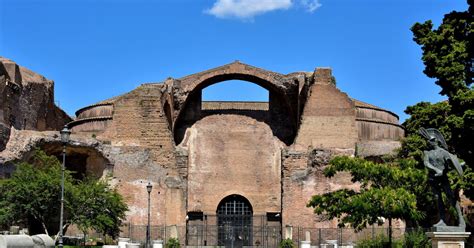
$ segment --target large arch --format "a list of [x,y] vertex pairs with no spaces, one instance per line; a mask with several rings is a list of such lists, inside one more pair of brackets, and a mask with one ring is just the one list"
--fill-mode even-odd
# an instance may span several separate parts
[[235,195],[230,195],[221,200],[216,210],[218,229],[218,246],[235,247],[252,246],[253,230],[252,231],[253,223],[252,224],[253,211],[252,206],[248,199],[240,195]]
[[[269,71],[263,70],[259,68],[243,64],[237,61],[233,63],[210,70],[195,74],[179,79],[173,81],[173,99],[175,114],[174,120],[172,121],[175,143],[178,144],[183,140],[185,130],[202,117],[200,101],[202,97],[202,90],[211,85],[230,80],[241,80],[256,84],[269,91],[269,110],[271,118],[267,122],[272,128],[274,134],[287,144],[291,144],[296,133],[298,114],[298,94],[299,82],[296,78]],[[272,125],[272,124],[279,123],[286,125],[284,127]],[[283,130],[287,130],[285,134]]]

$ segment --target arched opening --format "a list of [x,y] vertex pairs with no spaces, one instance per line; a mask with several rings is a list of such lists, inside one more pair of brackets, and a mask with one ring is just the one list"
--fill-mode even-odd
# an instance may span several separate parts
[[218,246],[235,247],[252,246],[252,233],[253,235],[252,224],[253,210],[251,204],[245,197],[238,195],[231,195],[224,198],[219,204],[216,212],[218,225]]
[[221,102],[225,101],[230,102],[268,102],[269,98],[269,91],[266,89],[256,84],[247,81],[239,80],[229,80],[214,84],[207,87],[202,90],[202,100],[205,102]]
[[187,129],[200,120],[211,115],[243,115],[265,123],[270,127],[275,136],[288,145],[293,142],[296,132],[296,122],[293,115],[288,98],[281,90],[271,83],[261,78],[251,75],[229,74],[212,77],[202,82],[190,92],[174,124],[174,136],[175,142],[178,146],[183,140]]
[[[106,177],[112,174],[113,168],[108,159],[101,153],[92,147],[68,146],[66,150],[66,161],[65,167],[72,172],[73,177],[78,180],[82,180],[87,177],[92,177],[96,179]],[[48,143],[41,146],[41,149],[45,151],[47,155],[52,155],[57,157],[59,161],[62,161],[62,145],[58,143]]]

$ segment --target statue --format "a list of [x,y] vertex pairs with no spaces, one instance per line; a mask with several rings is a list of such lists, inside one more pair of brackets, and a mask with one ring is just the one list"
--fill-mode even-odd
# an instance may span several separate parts
[[[460,163],[457,157],[447,151],[448,149],[446,142],[442,134],[437,129],[431,128],[426,129],[420,128],[419,132],[428,142],[430,150],[424,151],[424,164],[429,170],[429,182],[437,198],[438,208],[440,216],[439,222],[434,225],[433,228],[439,231],[446,231],[453,230],[457,231],[461,228],[463,232],[466,226],[457,197],[451,189],[447,175],[452,166],[461,177],[463,173],[462,167],[465,163]],[[457,226],[446,226],[445,204],[443,201],[442,192],[444,192],[451,206],[455,207],[457,214],[458,222]]]

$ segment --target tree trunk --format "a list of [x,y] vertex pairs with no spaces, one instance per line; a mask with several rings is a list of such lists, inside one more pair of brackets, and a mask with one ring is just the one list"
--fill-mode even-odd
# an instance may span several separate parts
[[41,221],[42,226],[45,232],[45,234],[49,236],[49,234],[46,226],[44,222],[45,221]]

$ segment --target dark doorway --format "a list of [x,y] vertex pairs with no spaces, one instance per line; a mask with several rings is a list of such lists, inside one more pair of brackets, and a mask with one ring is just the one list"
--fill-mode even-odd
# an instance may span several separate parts
[[231,195],[224,198],[220,203],[217,210],[218,232],[218,245],[228,247],[234,248],[246,246],[252,246],[252,221],[253,211],[250,202],[245,198],[239,195]]

